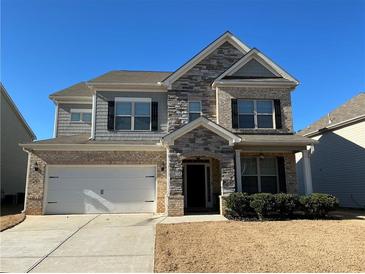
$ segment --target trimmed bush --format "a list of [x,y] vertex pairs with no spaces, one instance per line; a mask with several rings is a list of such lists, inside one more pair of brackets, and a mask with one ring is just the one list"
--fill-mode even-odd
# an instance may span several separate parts
[[299,203],[299,198],[298,196],[294,194],[278,193],[279,194],[274,194],[275,206],[275,207],[281,218],[289,217],[293,216],[293,212],[298,209]]
[[299,201],[302,207],[302,209],[307,216],[317,218],[325,217],[328,213],[330,211],[335,210],[338,206],[339,205],[338,201],[336,197],[328,194],[318,193],[311,193],[313,194],[302,196],[300,196]]
[[266,217],[271,213],[275,212],[276,207],[275,206],[275,202],[274,195],[269,193],[258,193],[251,195],[252,199],[250,203],[251,208],[253,208],[257,215],[260,220],[262,220]]
[[254,212],[253,210],[250,206],[251,196],[246,193],[237,192],[231,194],[227,197],[225,199],[226,203],[226,207],[225,216],[228,218],[238,218],[247,217]]

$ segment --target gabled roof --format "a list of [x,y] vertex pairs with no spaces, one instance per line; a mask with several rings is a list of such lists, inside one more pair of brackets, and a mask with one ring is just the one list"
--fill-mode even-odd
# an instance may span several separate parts
[[227,42],[231,44],[240,51],[245,54],[251,49],[242,42],[230,32],[227,31],[206,47],[196,55],[179,68],[165,79],[161,82],[165,85],[169,86],[183,75],[193,67],[209,55],[215,50],[223,44]]
[[301,135],[311,137],[320,134],[324,130],[328,129],[335,128],[356,122],[365,120],[365,93],[362,92],[352,98],[348,101],[342,105],[321,118],[309,126],[302,130],[297,133]]
[[169,145],[173,145],[175,140],[186,134],[191,131],[199,127],[204,127],[218,135],[223,138],[227,140],[232,147],[235,143],[239,143],[242,139],[240,137],[234,134],[217,124],[204,117],[199,117],[199,118],[185,125],[169,134],[164,137],[163,138],[163,143],[165,143]]
[[33,140],[36,139],[36,135],[35,134],[30,127],[19,110],[1,82],[0,81],[0,86],[1,92],[5,99],[13,110],[15,114],[18,118],[21,123],[22,123],[24,127],[28,132],[30,136],[31,136]]
[[283,83],[283,79],[296,85],[300,82],[297,80],[269,58],[262,53],[257,49],[253,48],[245,55],[238,61],[219,76],[214,82],[213,87],[222,80],[223,82],[225,77],[234,75],[238,71],[242,68],[252,60],[256,60],[258,62],[274,75],[276,75],[271,79],[282,78],[277,80]]
[[106,83],[111,84],[109,83],[137,84],[141,83],[148,84],[156,84],[172,74],[172,72],[150,71],[141,71],[119,70],[114,70],[109,72],[90,80],[87,82],[91,84],[102,83]]

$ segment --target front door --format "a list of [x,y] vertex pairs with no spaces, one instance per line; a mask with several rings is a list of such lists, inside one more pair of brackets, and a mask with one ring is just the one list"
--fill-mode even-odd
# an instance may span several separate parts
[[206,208],[206,181],[205,164],[186,164],[186,188],[187,208]]

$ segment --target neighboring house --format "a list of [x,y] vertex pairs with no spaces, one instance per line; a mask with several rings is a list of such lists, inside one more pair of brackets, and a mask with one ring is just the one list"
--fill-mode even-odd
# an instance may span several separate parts
[[221,197],[236,191],[254,192],[297,192],[295,153],[305,150],[314,140],[293,134],[291,93],[298,84],[296,80],[257,49],[248,47],[230,33],[226,32],[174,72],[124,71],[112,71],[86,82],[82,82],[50,95],[56,106],[55,138],[22,145],[30,154],[30,172],[27,180],[28,192],[26,203],[26,213],[32,214],[115,212],[165,212],[169,215],[181,215],[194,211],[217,211],[224,206]]
[[7,203],[21,203],[24,201],[25,183],[27,168],[27,154],[19,145],[19,143],[31,142],[37,138],[21,114],[2,84],[0,82],[1,90],[1,130],[0,134],[1,142],[1,201]]
[[[365,208],[365,93],[360,93],[347,102],[298,133],[303,136],[311,138],[318,141],[311,154],[311,160],[313,187],[313,191],[327,193],[335,195],[340,200],[340,205],[344,207]],[[298,178],[301,192],[305,189],[301,172],[303,163],[301,155],[297,155]]]

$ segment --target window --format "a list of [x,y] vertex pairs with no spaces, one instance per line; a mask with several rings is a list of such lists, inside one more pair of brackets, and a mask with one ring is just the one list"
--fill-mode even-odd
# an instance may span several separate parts
[[71,109],[71,122],[75,123],[80,122],[90,123],[91,121],[91,110],[85,109]]
[[201,115],[201,102],[199,101],[190,101],[189,104],[189,120],[190,122],[200,117]]
[[277,158],[267,158],[251,157],[249,158],[245,157],[241,159],[241,165],[242,187],[242,191],[250,194],[259,192],[274,193],[278,193],[278,181],[277,162]]
[[135,131],[151,130],[151,100],[142,98],[116,98],[115,107],[115,129],[118,130],[137,130]]
[[238,124],[239,128],[253,129],[264,128],[274,128],[274,109],[272,100],[238,100]]

